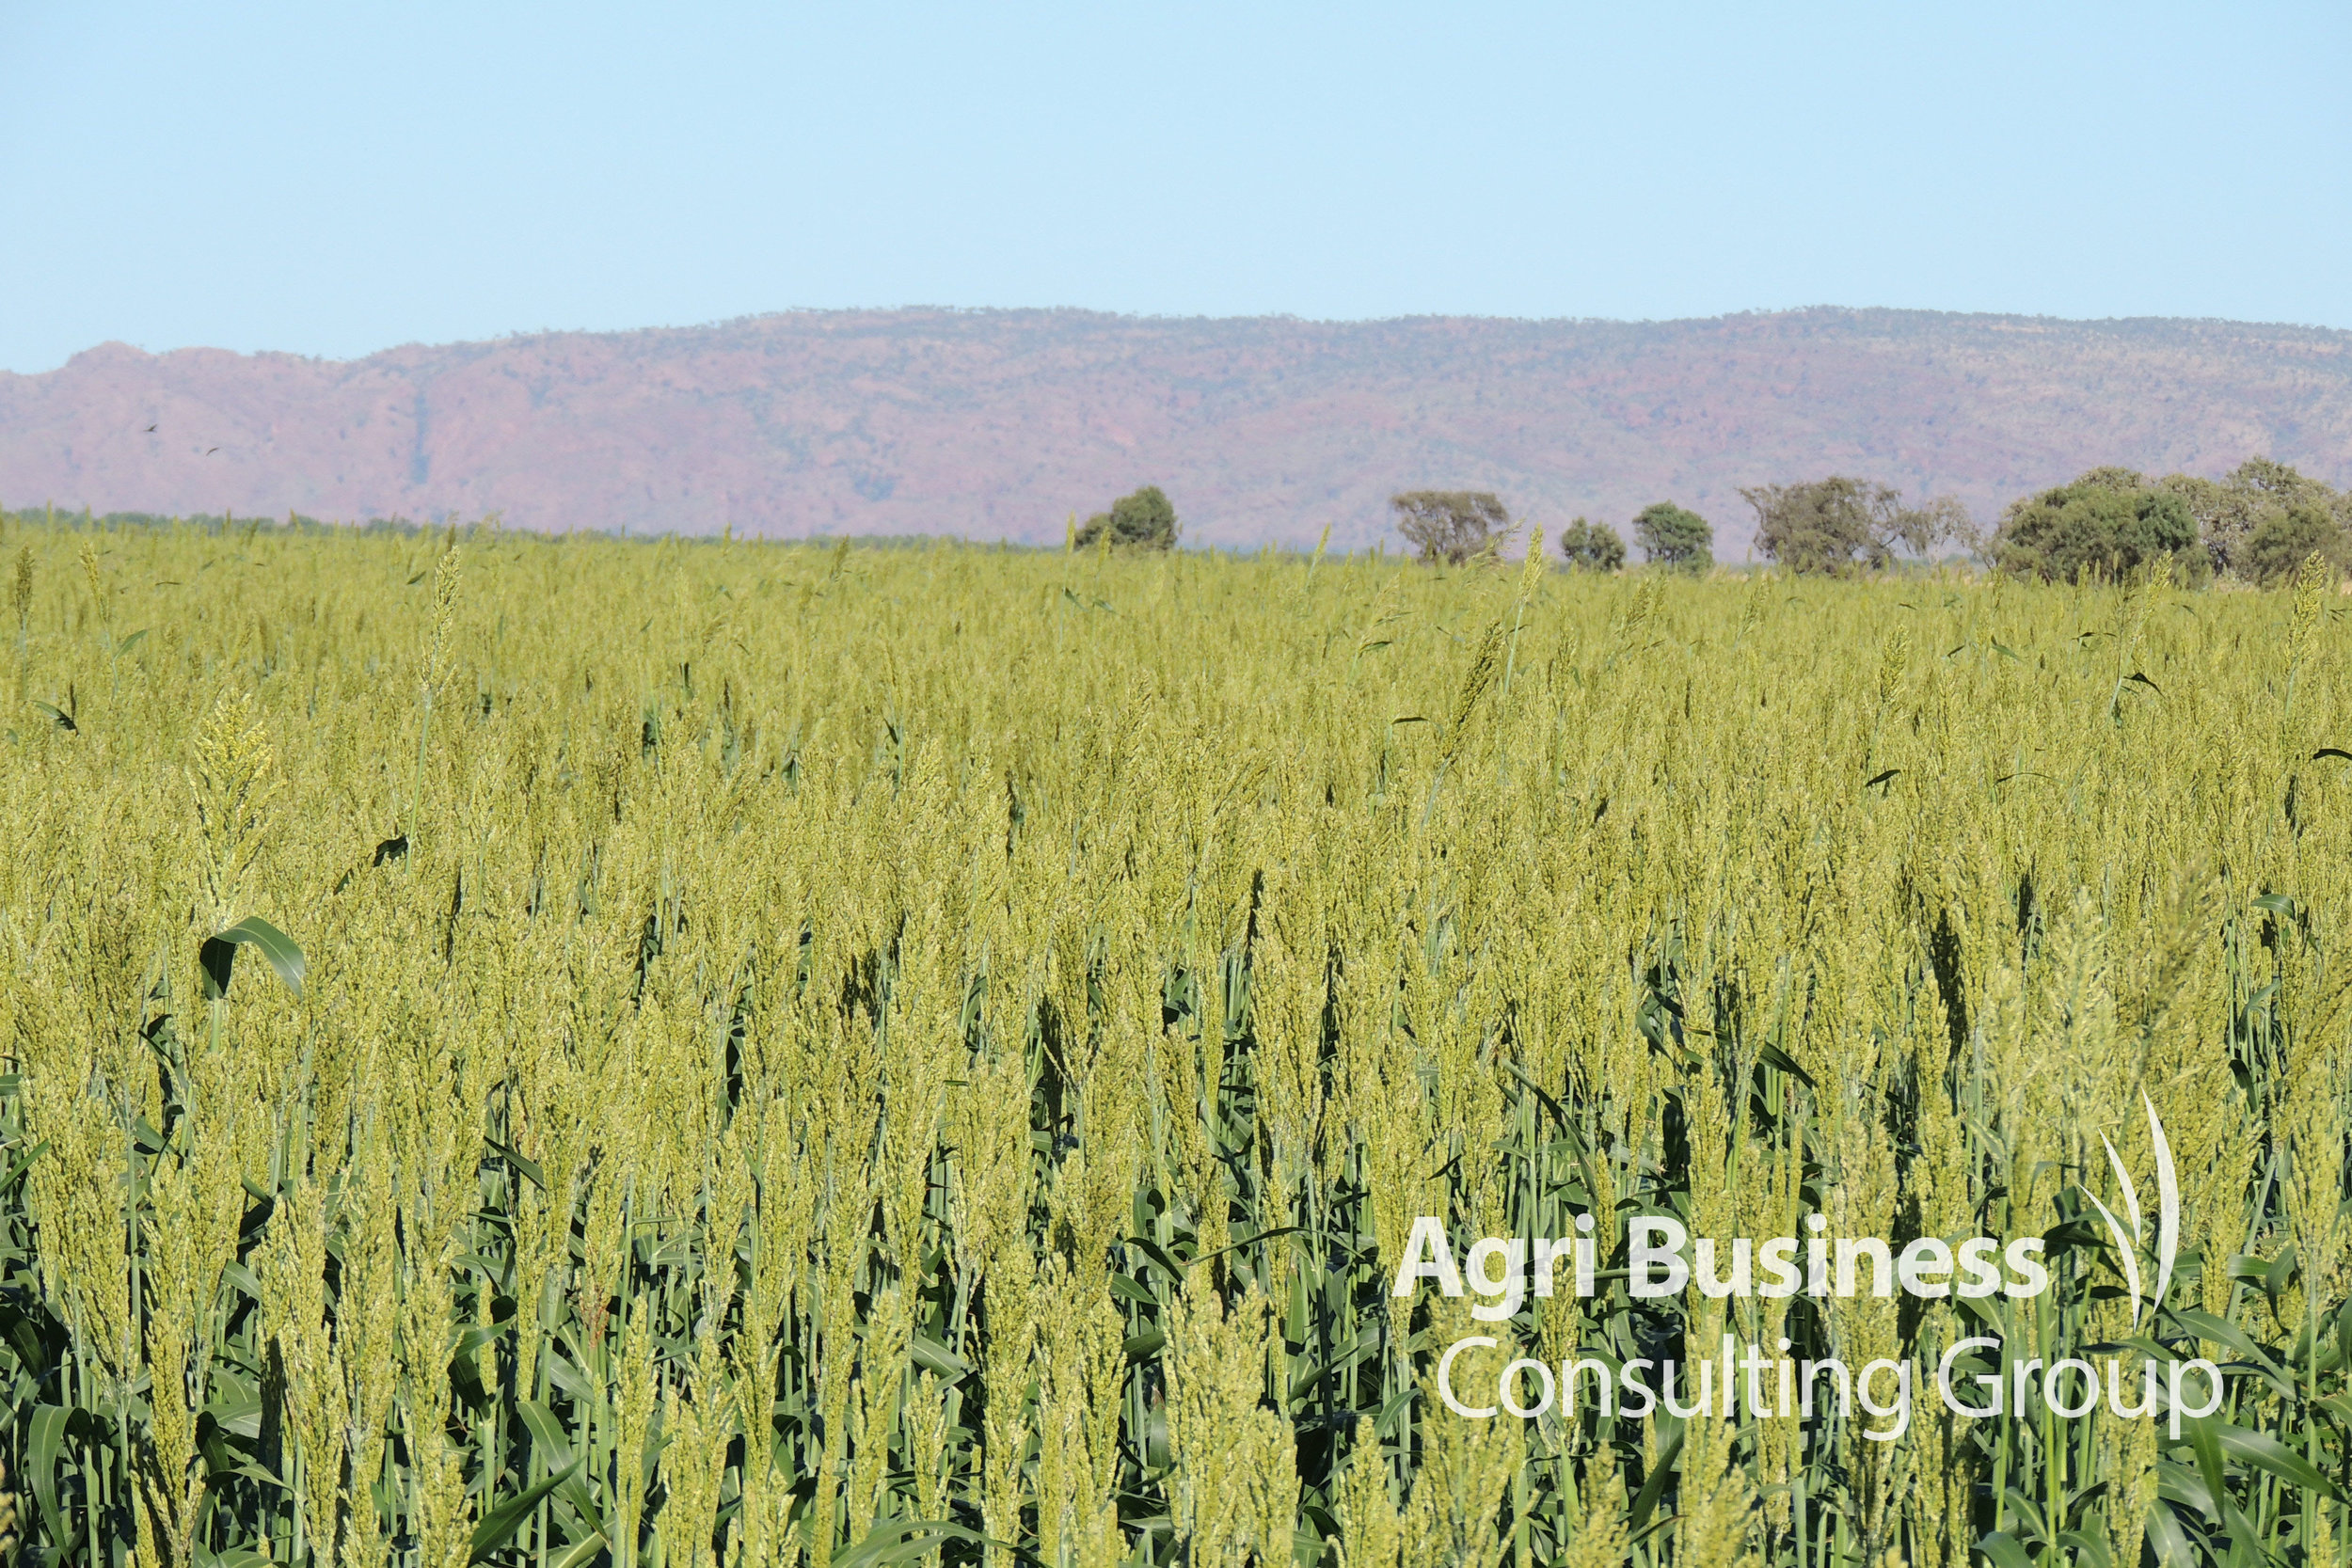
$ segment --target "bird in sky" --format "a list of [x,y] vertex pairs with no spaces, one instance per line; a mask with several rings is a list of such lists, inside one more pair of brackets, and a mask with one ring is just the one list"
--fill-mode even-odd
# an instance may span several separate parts
[[220,451],[220,447],[215,446],[208,450],[205,454],[209,456]]
[[150,434],[155,433],[158,428],[156,424],[151,424],[145,428],[143,433]]

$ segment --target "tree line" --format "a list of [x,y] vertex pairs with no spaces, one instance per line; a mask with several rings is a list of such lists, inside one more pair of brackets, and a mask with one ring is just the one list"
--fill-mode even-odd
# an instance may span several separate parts
[[[2352,572],[2352,491],[2343,492],[2267,457],[2256,455],[2218,480],[2175,472],[2153,478],[2122,467],[2105,467],[2012,501],[1988,533],[1953,496],[1912,503],[1892,486],[1845,475],[1740,490],[1756,515],[1755,548],[1768,561],[1805,575],[1849,575],[1956,551],[2005,573],[2051,580],[2125,578],[2169,555],[2177,580],[2194,584],[2222,578],[2262,585],[2282,580],[2316,552],[2339,578]],[[1516,531],[1508,508],[1495,492],[1414,489],[1391,498],[1397,530],[1424,561],[1459,565],[1500,550]],[[1144,485],[1081,522],[1070,517],[1069,548],[1163,551],[1174,548],[1181,531],[1174,505],[1159,486]],[[1630,543],[1654,568],[1700,573],[1713,566],[1714,527],[1705,517],[1668,499],[1645,506],[1628,522]],[[1628,565],[1629,541],[1613,526],[1579,515],[1561,531],[1557,544],[1565,565],[1576,570],[1615,572]],[[228,528],[248,519],[108,514],[108,525],[190,523]],[[319,520],[289,514],[286,527],[318,529]],[[409,528],[405,519],[375,519],[368,528]]]
[[[2002,572],[2049,580],[2120,579],[2169,556],[2179,580],[2198,583],[2222,578],[2264,585],[2282,580],[2315,553],[2340,577],[2352,570],[2352,497],[2281,463],[2257,455],[2218,480],[2174,472],[2154,478],[2122,467],[2105,467],[2011,501],[1991,531],[1980,528],[1953,496],[1909,502],[1897,488],[1849,475],[1740,489],[1756,515],[1755,549],[1766,560],[1803,574],[1843,576],[1957,552]],[[1514,531],[1508,509],[1494,492],[1418,490],[1396,494],[1390,501],[1398,531],[1425,562],[1458,565],[1498,551]],[[1630,542],[1654,567],[1696,573],[1713,565],[1714,528],[1707,519],[1669,500],[1652,503],[1629,519]],[[1627,565],[1629,542],[1614,527],[1579,515],[1561,531],[1557,546],[1570,569],[1614,573]]]

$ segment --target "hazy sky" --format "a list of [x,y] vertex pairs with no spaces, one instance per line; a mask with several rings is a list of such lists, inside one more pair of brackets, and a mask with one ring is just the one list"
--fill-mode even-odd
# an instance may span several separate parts
[[44,370],[103,340],[354,356],[389,345],[539,329],[680,325],[803,306],[1069,306],[1163,314],[1687,316],[1825,303],[2096,316],[2201,315],[2352,326],[2352,6],[782,6],[103,4],[0,0],[0,369]]

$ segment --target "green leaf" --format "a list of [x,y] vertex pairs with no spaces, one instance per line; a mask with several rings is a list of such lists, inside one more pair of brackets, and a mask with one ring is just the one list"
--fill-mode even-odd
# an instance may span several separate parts
[[1341,1371],[1375,1354],[1379,1347],[1380,1334],[1376,1324],[1367,1323],[1359,1332],[1353,1343],[1337,1349],[1327,1360],[1310,1364],[1292,1378],[1288,1394],[1294,1402],[1308,1396],[1322,1378]]
[[2014,1537],[2004,1531],[1994,1531],[1975,1542],[1973,1549],[1990,1560],[1995,1568],[2031,1568],[2031,1560],[2022,1544]]
[[196,1549],[196,1560],[199,1568],[270,1568],[271,1560],[249,1547],[244,1546],[230,1546],[215,1554],[199,1544]]
[[1419,1390],[1408,1384],[1388,1398],[1375,1419],[1375,1432],[1383,1438],[1393,1438],[1403,1428],[1403,1419],[1417,1397]]
[[567,1478],[561,1487],[561,1496],[601,1540],[606,1523],[586,1484],[579,1480],[566,1430],[553,1412],[541,1402],[527,1400],[518,1402],[518,1408],[539,1455],[550,1470],[561,1470]]
[[1201,1254],[1190,1259],[1186,1265],[1188,1269],[1225,1254],[1266,1241],[1295,1233],[1303,1227],[1296,1226],[1286,1226],[1266,1230],[1211,1252]]
[[541,1501],[572,1479],[584,1462],[583,1458],[558,1474],[548,1476],[491,1511],[476,1527],[470,1540],[469,1563],[479,1563],[505,1544]]
[[485,1135],[485,1143],[542,1192],[547,1191],[547,1180],[540,1166],[509,1145]]
[[1804,1069],[1780,1047],[1766,1040],[1759,1047],[1757,1058],[1758,1062],[1792,1075],[1809,1087],[1816,1087],[1815,1082]]
[[536,1448],[553,1467],[559,1468],[569,1465],[572,1460],[568,1433],[553,1412],[537,1401],[524,1400],[518,1402],[518,1409]]
[[2233,1323],[2196,1309],[2182,1309],[2170,1313],[2176,1323],[2201,1338],[2227,1346],[2258,1366],[2275,1373],[2275,1363]]
[[896,1519],[881,1522],[856,1545],[831,1560],[835,1568],[880,1568],[916,1560],[935,1550],[944,1541],[954,1540],[1004,1551],[1032,1565],[1040,1560],[1026,1550],[994,1541],[977,1531],[952,1522]]
[[1678,1514],[1666,1514],[1651,1520],[1639,1530],[1629,1535],[1627,1543],[1629,1546],[1636,1545],[1651,1535],[1667,1528],[1680,1522],[1682,1516]]
[[1184,1268],[1155,1243],[1148,1238],[1131,1235],[1120,1238],[1123,1244],[1135,1247],[1150,1261],[1172,1280],[1182,1282]]
[[550,1383],[576,1401],[595,1401],[603,1397],[603,1389],[577,1366],[561,1354],[546,1355]]
[[2196,1548],[2169,1504],[2161,1500],[2152,1501],[2147,1513],[2146,1535],[2161,1568],[2195,1568],[2199,1560]]
[[2209,1520],[2217,1525],[2222,1522],[2221,1515],[2216,1511],[2226,1504],[2226,1469],[2212,1418],[2190,1419],[2187,1429],[2200,1474],[2213,1506],[2208,1512]]
[[2289,1243],[2266,1267],[2264,1274],[2263,1288],[2275,1317],[2282,1291],[2292,1280],[2296,1271],[2296,1250],[2293,1243]]
[[917,1365],[950,1382],[958,1381],[971,1374],[972,1369],[969,1364],[958,1357],[944,1344],[925,1334],[917,1332],[911,1338],[911,1354]]
[[44,1138],[22,1154],[9,1167],[5,1175],[0,1177],[0,1191],[11,1187],[47,1148],[49,1140]]
[[115,648],[115,657],[119,657],[128,652],[150,634],[151,628],[143,628],[123,639]]
[[2233,1501],[2223,1500],[2224,1520],[2230,1542],[2230,1560],[2233,1564],[2251,1568],[2272,1561],[2265,1549],[2265,1536]]
[[1687,1434],[1687,1428],[1678,1426],[1660,1447],[1657,1461],[1628,1513],[1627,1526],[1629,1531],[1637,1531],[1644,1526],[1662,1497],[1668,1481],[1674,1472]]
[[259,1439],[265,1406],[250,1386],[216,1379],[215,1396],[204,1407],[204,1414],[210,1416],[220,1432],[249,1440]]
[[459,1334],[451,1355],[453,1359],[471,1358],[485,1346],[512,1331],[515,1325],[513,1320],[488,1324],[469,1324]]
[[2290,1484],[2334,1498],[2339,1495],[2333,1483],[2311,1463],[2268,1433],[2249,1430],[2209,1418],[2200,1424],[2210,1428],[2222,1452],[2242,1462],[2266,1471]]
[[2217,1517],[2217,1508],[2201,1477],[2194,1468],[2169,1461],[2158,1461],[2155,1465],[2159,1497],[2196,1509],[2209,1518]]
[[2003,1499],[2009,1509],[2024,1524],[2030,1527],[2027,1538],[2047,1544],[2051,1534],[2048,1521],[2039,1504],[2032,1498],[2026,1497],[2013,1486],[2005,1489]]
[[62,1457],[72,1411],[57,1405],[39,1405],[34,1410],[24,1455],[41,1513],[55,1538],[61,1542],[67,1537],[68,1518],[59,1505],[56,1487],[59,1462]]
[[2104,1539],[2076,1530],[2067,1530],[2059,1535],[2057,1544],[2074,1553],[2076,1562],[2093,1568],[2113,1568],[2112,1553]]
[[208,999],[221,999],[228,993],[235,947],[254,945],[287,987],[300,997],[307,970],[307,960],[300,947],[278,928],[257,916],[247,916],[205,942],[199,955],[204,979],[204,992]]

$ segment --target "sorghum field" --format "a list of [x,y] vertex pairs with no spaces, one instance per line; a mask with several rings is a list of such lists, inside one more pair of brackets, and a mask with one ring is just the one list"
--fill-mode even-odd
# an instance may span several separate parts
[[[0,1373],[21,1558],[45,1564],[1022,1564],[1849,1568],[2334,1564],[2352,1532],[2344,1160],[2352,1071],[2352,730],[2341,603],[2312,573],[2284,593],[2034,587],[1947,573],[1867,582],[1429,569],[1389,562],[199,528],[111,531],[12,521],[3,532],[9,692],[0,760]],[[2227,1402],[2172,1440],[2162,1419],[1958,1418],[1923,1395],[1896,1441],[1872,1418],[1454,1417],[1432,1393],[1438,1352],[1472,1331],[1503,1338],[1455,1368],[1491,1391],[1500,1359],[1706,1355],[1724,1333],[1860,1363],[1997,1334],[2007,1359],[2104,1353],[2222,1364]],[[1628,1220],[1667,1213],[1704,1236],[1838,1235],[2047,1237],[2053,1289],[2031,1300],[1631,1298],[1623,1275]],[[1415,1215],[1444,1215],[1458,1237],[1560,1236],[1597,1214],[1602,1287],[1473,1326],[1466,1299],[1389,1293]],[[2181,1172],[2181,1255],[2160,1309],[2134,1324],[2121,1250],[2089,1199],[2126,1209],[2103,1137],[2153,1204],[2146,1093]]]

